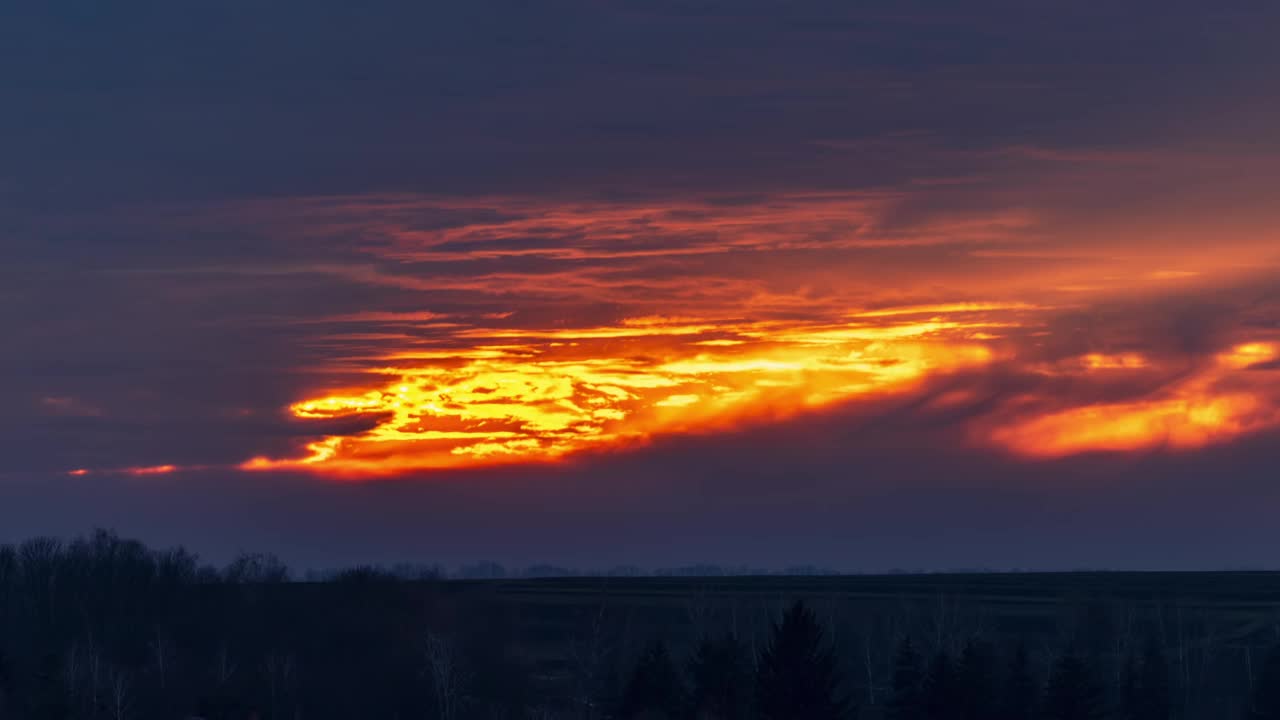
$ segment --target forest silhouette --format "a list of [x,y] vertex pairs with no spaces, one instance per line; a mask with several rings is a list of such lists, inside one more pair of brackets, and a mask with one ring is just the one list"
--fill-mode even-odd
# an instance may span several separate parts
[[577,606],[562,602],[554,580],[526,581],[545,596],[513,602],[503,594],[503,581],[446,580],[432,569],[356,567],[297,582],[283,564],[270,555],[244,555],[218,569],[183,549],[155,550],[103,530],[69,542],[44,537],[0,548],[0,719],[37,720],[389,718],[488,719],[492,718],[830,720],[1159,720],[1225,717],[1280,720],[1280,649],[1250,656],[1235,684],[1204,681],[1216,665],[1187,659],[1205,647],[1186,640],[1188,624],[1162,626],[1136,614],[1123,626],[1105,622],[1091,605],[1082,612],[1090,620],[1056,646],[1028,644],[1037,636],[980,624],[894,623],[875,617],[854,632],[837,601],[768,597],[769,616],[757,624],[734,599],[727,614],[703,602],[697,591],[660,601],[683,608],[685,622],[671,623],[653,609],[627,604],[603,591]]

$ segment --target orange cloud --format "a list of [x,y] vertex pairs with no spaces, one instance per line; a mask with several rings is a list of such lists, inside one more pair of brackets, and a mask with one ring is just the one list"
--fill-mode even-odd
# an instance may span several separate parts
[[[1280,425],[1280,408],[1274,395],[1275,372],[1251,370],[1280,357],[1280,345],[1269,343],[1240,344],[1216,356],[1211,364],[1152,397],[1128,402],[1089,404],[1022,417],[994,429],[989,436],[992,441],[1021,454],[1036,457],[1056,457],[1090,451],[1128,451],[1158,448],[1193,449]],[[1086,367],[1093,369],[1137,368],[1147,366],[1141,356],[1106,356],[1086,355]]]
[[164,465],[144,466],[125,468],[122,472],[129,475],[138,476],[143,476],[164,475],[173,473],[179,470],[177,466],[169,464]]
[[[984,323],[938,320],[884,324],[720,323],[645,318],[625,320],[613,327],[554,330],[459,331],[454,337],[519,339],[520,344],[455,353],[443,352],[385,358],[395,364],[373,372],[383,380],[370,388],[321,395],[295,403],[290,410],[299,419],[327,419],[365,415],[377,419],[374,428],[352,435],[327,437],[309,444],[302,457],[251,459],[241,467],[250,470],[290,468],[352,476],[390,474],[409,470],[521,461],[552,460],[575,452],[628,445],[661,434],[711,431],[762,418],[775,419],[841,401],[905,389],[935,373],[982,366],[995,358],[995,350],[966,336]],[[734,344],[705,345],[707,334],[731,335]]]
[[45,414],[60,416],[75,417],[98,417],[103,414],[101,410],[78,399],[70,397],[42,397],[38,403]]
[[76,468],[67,471],[67,475],[75,477],[83,477],[91,474],[122,475],[137,477],[155,476],[172,474],[186,470],[193,470],[202,469],[202,467],[192,466],[182,467],[171,464],[105,468],[96,469],[84,468]]
[[[941,374],[999,365],[1058,384],[1058,395],[1030,397],[970,422],[980,442],[1036,458],[1090,451],[1202,446],[1268,426],[1272,398],[1250,379],[1268,351],[1240,345],[1191,378],[1170,367],[1158,349],[1120,340],[1123,350],[1060,356],[1061,347],[1093,332],[1068,313],[1238,279],[1242,268],[1272,252],[1253,241],[1232,241],[1225,260],[1209,261],[1205,244],[1180,238],[1159,248],[1125,245],[1124,238],[1164,235],[1125,224],[1089,226],[1087,236],[1064,239],[1032,201],[983,209],[918,203],[909,190],[861,192],[794,192],[754,198],[704,197],[610,201],[506,197],[463,199],[410,197],[328,198],[303,205],[300,225],[311,235],[359,236],[361,263],[312,262],[280,270],[248,268],[251,273],[313,273],[423,301],[385,309],[332,312],[302,323],[318,359],[307,371],[344,377],[298,398],[288,411],[301,424],[358,418],[361,431],[315,436],[293,455],[253,457],[241,466],[249,470],[294,469],[348,476],[385,475],[421,469],[553,460],[586,451],[624,447],[662,435],[713,431],[914,388]],[[1137,394],[1137,400],[1090,402],[1088,389],[1106,385],[1108,398]],[[958,391],[936,407],[962,407],[966,393]]]

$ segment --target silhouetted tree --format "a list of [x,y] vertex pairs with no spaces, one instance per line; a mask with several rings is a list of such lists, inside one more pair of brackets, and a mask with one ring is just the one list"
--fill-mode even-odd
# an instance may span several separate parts
[[659,640],[654,642],[640,657],[624,690],[619,714],[624,718],[661,718],[672,720],[678,716],[683,705],[684,696],[679,675],[671,659],[665,643]]
[[1090,668],[1073,650],[1068,650],[1055,662],[1048,683],[1044,700],[1043,717],[1047,720],[1091,720],[1104,717],[1105,709],[1104,695]]
[[1031,720],[1036,717],[1039,695],[1037,682],[1032,675],[1026,647],[1020,642],[1012,655],[1005,677],[999,707],[999,717],[1003,720]]
[[390,571],[383,568],[371,565],[362,565],[345,569],[335,573],[329,582],[356,584],[392,583],[400,581],[400,577]]
[[1270,650],[1259,675],[1255,678],[1253,683],[1254,691],[1245,715],[1248,720],[1280,720],[1280,645],[1276,645]]
[[923,679],[922,660],[908,636],[901,642],[895,657],[891,693],[887,706],[887,720],[921,720],[924,716],[924,706],[922,685]]
[[841,694],[841,681],[833,649],[825,642],[824,633],[814,615],[801,601],[797,601],[784,615],[782,622],[774,625],[770,642],[761,655],[757,675],[757,709],[764,720],[833,720],[847,718],[851,715],[850,702]]
[[940,650],[931,661],[923,683],[924,715],[928,720],[956,720],[960,717],[961,697],[954,661],[946,650]]
[[689,674],[693,685],[690,700],[691,715],[697,720],[735,720],[747,716],[751,705],[750,688],[750,675],[744,648],[731,634],[718,639],[705,638],[700,644],[690,662]]
[[[420,575],[368,567],[310,577],[308,583],[288,583],[289,570],[269,556],[243,556],[224,573],[204,565],[183,549],[157,551],[101,530],[67,542],[43,537],[0,550],[0,720],[90,720],[170,718],[190,713],[213,720],[246,720],[256,707],[262,718],[457,718],[554,716],[575,705],[597,719],[602,708],[620,709],[627,689],[628,716],[693,720],[830,720],[847,715],[830,641],[811,613],[798,604],[777,621],[766,649],[755,657],[731,637],[708,639],[695,649],[688,666],[693,691],[682,705],[680,678],[664,648],[648,649],[633,673],[620,671],[644,622],[633,624],[631,615],[600,612],[533,615],[504,593],[476,593],[475,588],[406,580]],[[1091,668],[1089,647],[1115,647],[1121,628],[1111,627],[1057,661],[1049,679],[1023,648],[1009,654],[1006,672],[995,673],[997,650],[976,641],[957,654],[925,660],[904,640],[893,659],[892,690],[882,694],[877,683],[868,695],[887,704],[875,717],[896,720],[1142,720],[1225,716],[1220,707],[1238,703],[1246,720],[1280,720],[1280,647],[1267,658],[1252,657],[1255,677],[1238,676],[1232,655],[1190,649],[1194,707],[1184,708],[1158,636],[1136,650],[1123,664],[1119,687],[1101,686],[1101,665]],[[572,639],[563,657],[565,682],[554,683],[542,642]],[[868,683],[884,673],[883,657],[873,655],[869,636],[866,657]],[[1038,640],[1046,628],[1031,623],[1007,628]],[[562,623],[580,623],[585,616],[592,623],[583,637]],[[440,634],[424,662],[423,639]],[[1136,617],[1143,626],[1163,618]],[[531,618],[539,631],[527,635]]]
[[972,639],[964,647],[956,670],[959,700],[959,711],[956,716],[964,720],[989,720],[994,716],[996,687],[993,651],[987,644]]
[[244,553],[235,558],[223,571],[223,577],[225,582],[236,584],[261,584],[286,582],[289,578],[289,570],[275,555],[263,553]]
[[458,716],[466,694],[465,683],[469,678],[463,667],[461,654],[452,640],[436,633],[429,632],[424,645],[426,668],[431,678],[432,689],[436,700],[438,717],[442,720],[453,720]]

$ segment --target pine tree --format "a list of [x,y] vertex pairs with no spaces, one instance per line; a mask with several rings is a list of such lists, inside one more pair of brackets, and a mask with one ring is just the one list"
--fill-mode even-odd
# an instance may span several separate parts
[[995,685],[993,655],[990,649],[986,644],[971,640],[964,647],[957,668],[957,678],[959,706],[957,716],[963,720],[991,720],[995,711]]
[[1045,720],[1095,720],[1104,716],[1105,708],[1103,693],[1088,665],[1072,651],[1068,651],[1054,663],[1046,691],[1043,712]]
[[909,637],[905,637],[900,645],[895,658],[892,682],[892,692],[887,705],[886,720],[923,720],[924,710],[922,689],[923,675],[920,656],[915,649]]
[[683,705],[683,692],[680,678],[664,643],[660,640],[654,642],[640,657],[624,691],[619,714],[624,718],[662,718],[673,720],[678,716]]
[[926,720],[958,720],[960,709],[960,696],[955,664],[948,652],[944,649],[939,651],[931,661],[923,683],[924,708]]
[[690,663],[690,674],[693,685],[690,705],[694,718],[710,720],[735,720],[748,714],[751,702],[750,691],[750,676],[744,648],[731,634],[717,640],[707,638],[702,641]]
[[758,711],[763,720],[843,720],[851,715],[849,702],[841,693],[841,680],[833,649],[825,641],[823,631],[813,614],[802,602],[797,602],[784,616],[781,623],[774,625],[770,642],[760,657],[756,682]]
[[1032,674],[1027,651],[1024,645],[1019,644],[1012,657],[1004,681],[1000,704],[999,717],[1003,720],[1033,720],[1037,715],[1039,695],[1038,685]]
[[1259,676],[1255,678],[1253,683],[1254,691],[1245,717],[1249,720],[1280,720],[1280,644],[1271,649],[1264,663]]

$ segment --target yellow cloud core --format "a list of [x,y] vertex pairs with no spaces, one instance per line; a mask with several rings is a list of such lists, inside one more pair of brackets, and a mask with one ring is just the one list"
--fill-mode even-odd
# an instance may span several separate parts
[[[996,345],[1009,331],[1031,331],[1019,321],[1030,306],[1006,303],[953,303],[845,313],[841,322],[723,321],[693,318],[635,317],[607,326],[570,329],[455,327],[439,346],[378,357],[366,387],[321,391],[290,406],[290,413],[301,421],[353,420],[361,429],[319,436],[292,458],[255,457],[240,466],[249,470],[295,469],[344,477],[391,475],[416,470],[555,460],[574,453],[630,446],[656,436],[723,430],[857,399],[910,390],[940,373],[978,368],[1011,357],[1010,344]],[[1096,404],[1060,394],[1010,400],[990,417],[972,418],[970,430],[982,445],[996,445],[1028,457],[1049,458],[1090,451],[1129,451],[1160,447],[1196,448],[1280,424],[1266,369],[1280,356],[1280,343],[1254,342],[1233,345],[1194,372],[1182,372],[1141,399]],[[1025,364],[1022,369],[1087,384],[1142,373],[1156,378],[1165,370],[1145,354],[1090,353],[1051,364]],[[926,403],[932,409],[973,402],[971,394],[953,392]]]
[[860,396],[905,388],[929,374],[990,363],[995,353],[986,345],[970,338],[997,323],[938,316],[916,322],[819,324],[744,323],[729,324],[681,319],[645,318],[626,320],[615,326],[566,330],[469,328],[453,335],[468,342],[463,348],[391,355],[372,373],[382,379],[370,388],[320,394],[291,405],[291,414],[301,419],[369,418],[368,429],[352,434],[327,436],[310,443],[301,457],[277,459],[258,457],[241,466],[253,470],[289,468],[352,476],[393,474],[411,470],[558,458],[570,453],[629,444],[662,434],[717,430],[761,418],[776,418]]

